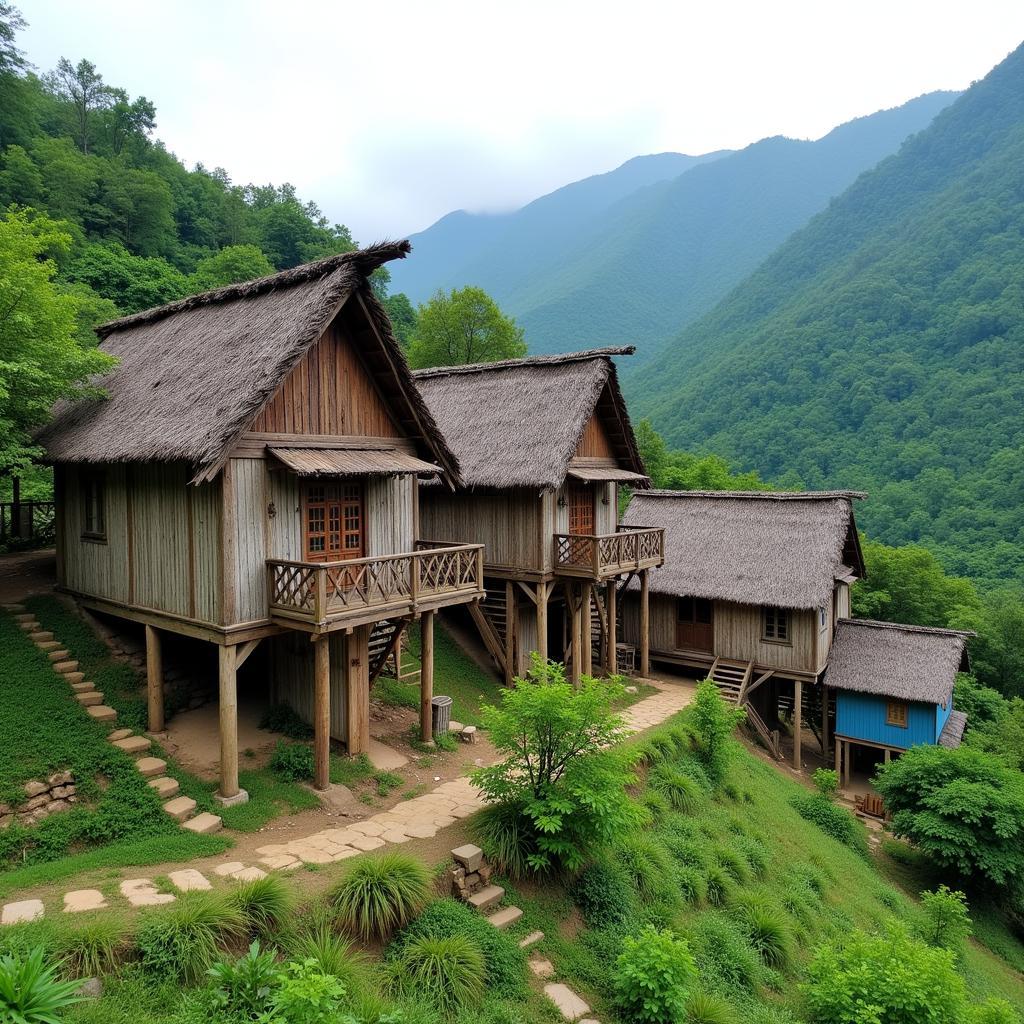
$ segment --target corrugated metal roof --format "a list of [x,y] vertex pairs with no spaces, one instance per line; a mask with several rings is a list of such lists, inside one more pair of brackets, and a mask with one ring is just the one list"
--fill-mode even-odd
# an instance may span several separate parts
[[268,452],[300,476],[347,476],[434,473],[441,472],[441,467],[425,461],[405,452],[393,449],[280,448],[271,447]]
[[568,472],[568,476],[577,480],[592,482],[605,482],[609,481],[650,485],[650,479],[646,475],[615,467],[575,467],[571,466]]

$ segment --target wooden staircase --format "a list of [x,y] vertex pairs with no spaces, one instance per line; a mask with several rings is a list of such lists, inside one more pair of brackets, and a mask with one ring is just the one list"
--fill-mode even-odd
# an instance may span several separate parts
[[743,704],[745,691],[750,682],[753,671],[753,662],[730,661],[722,658],[716,658],[708,674],[708,678],[714,681],[724,699],[733,706],[739,706]]
[[467,607],[487,650],[499,671],[506,675],[507,627],[507,589],[503,583],[494,586],[486,585],[487,598],[480,602],[472,602]]
[[[396,670],[394,674],[405,681],[413,681],[411,672],[403,676],[401,669],[401,660],[405,654],[403,641],[410,619],[401,618],[381,621],[375,624],[369,639],[369,664],[370,668],[369,681],[371,686],[386,668],[389,660],[393,660]],[[418,682],[418,669],[415,673]]]

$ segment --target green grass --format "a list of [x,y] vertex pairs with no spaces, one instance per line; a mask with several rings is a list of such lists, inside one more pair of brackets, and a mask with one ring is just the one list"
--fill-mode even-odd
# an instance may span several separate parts
[[374,770],[365,754],[360,754],[354,757],[332,754],[330,760],[330,782],[352,788],[372,775]]

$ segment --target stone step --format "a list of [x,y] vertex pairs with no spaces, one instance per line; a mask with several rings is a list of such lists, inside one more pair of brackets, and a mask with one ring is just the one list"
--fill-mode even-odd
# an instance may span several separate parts
[[76,693],[75,698],[81,705],[87,707],[101,705],[103,698],[103,692],[93,690]]
[[222,819],[218,816],[208,812],[204,812],[183,823],[183,828],[187,829],[198,834],[211,834],[220,831],[223,826]]
[[488,922],[500,930],[504,929],[520,920],[523,915],[523,911],[519,907],[512,906],[506,907],[487,917]]
[[83,681],[70,684],[72,690],[75,694],[89,692],[95,690],[95,686],[93,682],[89,681]]
[[166,776],[150,779],[148,785],[155,790],[161,799],[168,800],[178,795],[180,787],[177,780]]
[[136,762],[136,767],[143,777],[150,778],[156,777],[162,775],[166,770],[166,762],[162,759],[156,757],[148,756],[140,758]]
[[137,735],[133,735],[120,740],[114,741],[113,745],[129,754],[139,754],[151,748],[151,741],[146,737]]
[[574,991],[564,984],[549,984],[544,987],[544,993],[548,998],[558,1009],[565,1020],[576,1021],[583,1017],[590,1012],[590,1007]]
[[70,660],[66,661],[56,662],[54,665],[54,670],[60,674],[67,674],[77,672],[79,669],[79,662],[75,660]]
[[37,644],[40,650],[47,652],[48,659],[52,662],[61,662],[70,658],[70,653],[65,649],[53,649],[60,648],[59,642],[54,641]]
[[484,912],[490,910],[498,904],[504,896],[504,891],[503,887],[495,885],[490,885],[480,891],[472,895],[468,899],[468,903],[479,911]]
[[85,680],[85,672],[77,671],[70,672],[62,673],[63,678],[70,684],[83,681]]
[[186,796],[179,796],[168,801],[163,805],[163,809],[172,817],[179,822],[183,822],[190,817],[195,810],[197,805],[195,800]]
[[15,620],[19,622],[34,622],[36,621],[34,613],[26,612],[23,611],[14,615]]
[[8,603],[3,605],[4,610],[10,613],[25,613],[25,606],[19,603]]
[[520,948],[525,949],[536,944],[544,939],[544,933],[538,930],[532,932],[522,939],[518,944]]
[[34,620],[32,621],[21,622],[17,625],[24,631],[29,633],[37,631],[40,629],[40,624]]
[[88,713],[94,720],[102,722],[112,722],[117,720],[117,713],[114,709],[104,705],[95,705],[87,708]]
[[108,734],[107,739],[112,743],[118,740],[126,738],[133,735],[133,730],[128,728],[124,728],[120,729],[114,730]]
[[30,639],[35,642],[43,642],[54,641],[54,635],[52,631],[37,630],[29,634]]

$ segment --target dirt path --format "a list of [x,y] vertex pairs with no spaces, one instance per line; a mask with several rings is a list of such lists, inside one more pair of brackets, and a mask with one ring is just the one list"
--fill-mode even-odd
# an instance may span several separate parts
[[0,604],[17,602],[25,597],[52,592],[56,582],[56,562],[54,549],[42,549],[11,554],[0,555]]

